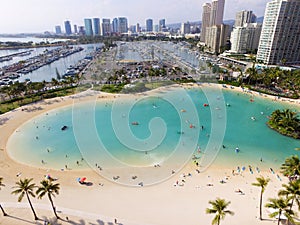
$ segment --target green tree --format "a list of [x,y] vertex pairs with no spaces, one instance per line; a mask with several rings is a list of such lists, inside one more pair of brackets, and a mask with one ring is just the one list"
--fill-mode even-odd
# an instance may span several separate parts
[[33,183],[31,183],[33,179],[34,178],[27,179],[26,177],[24,180],[20,179],[20,181],[16,182],[16,186],[12,187],[15,189],[12,193],[13,194],[19,194],[18,201],[19,202],[21,202],[25,194],[26,196],[28,201],[31,209],[34,215],[34,219],[37,220],[39,219],[36,214],[30,199],[29,195],[33,197],[35,197],[34,190],[36,187],[37,186]]
[[[8,215],[4,210],[1,204],[0,203],[0,207],[3,214],[3,216],[7,216]],[[1,191],[1,186],[4,187],[5,185],[1,182],[3,181],[3,177],[0,177],[0,189]]]
[[291,205],[290,209],[292,209],[295,200],[298,206],[299,211],[300,209],[300,180],[292,180],[294,181],[290,181],[288,184],[284,184],[282,185],[285,189],[279,191],[278,195],[281,196],[285,196],[291,198]]
[[275,211],[268,215],[272,218],[276,218],[277,215],[278,217],[278,223],[276,224],[280,225],[281,217],[282,213],[286,218],[288,218],[289,221],[294,222],[293,218],[291,217],[295,214],[294,213],[290,208],[291,203],[289,203],[290,199],[288,198],[285,199],[281,197],[277,199],[275,198],[270,198],[268,203],[266,205],[267,208],[271,208],[275,209]]
[[207,214],[216,214],[212,221],[212,225],[219,225],[222,218],[222,220],[224,219],[226,214],[233,215],[235,214],[231,211],[226,209],[231,202],[230,201],[228,202],[227,203],[225,199],[223,199],[218,198],[214,201],[209,201],[209,205],[210,203],[212,206],[212,208],[207,208],[206,211]]
[[44,180],[39,183],[41,184],[38,188],[36,192],[38,198],[41,199],[47,194],[48,198],[50,202],[54,213],[57,219],[59,219],[61,218],[57,215],[56,208],[54,205],[52,198],[53,196],[54,198],[56,193],[58,196],[60,187],[59,188],[59,183],[55,183],[55,184],[50,181],[46,180]]
[[286,161],[282,164],[281,168],[281,172],[283,173],[283,175],[291,177],[290,176],[300,175],[300,160],[297,154],[293,156],[289,157],[284,160]]
[[257,183],[252,183],[252,185],[256,186],[261,187],[260,198],[260,220],[262,220],[262,202],[263,194],[267,185],[269,184],[267,183],[271,180],[268,178],[264,178],[262,175],[261,177],[257,177],[257,179],[256,177]]

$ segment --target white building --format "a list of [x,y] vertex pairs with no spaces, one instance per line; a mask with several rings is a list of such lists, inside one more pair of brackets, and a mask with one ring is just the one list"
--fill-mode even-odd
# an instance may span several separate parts
[[243,24],[250,23],[256,23],[256,19],[257,19],[256,15],[251,11],[244,10],[242,11],[241,11],[237,13],[236,14],[235,22],[234,27],[242,27],[245,25]]
[[206,30],[207,27],[209,27],[210,21],[211,8],[211,4],[209,3],[204,3],[203,6],[202,18],[201,35],[200,40],[201,42],[205,42]]
[[225,0],[213,0],[211,5],[210,22],[210,26],[219,25],[221,25],[223,22],[223,18],[224,10]]
[[213,0],[211,6],[209,25],[205,30],[205,44],[208,48],[210,52],[214,53],[218,53],[222,51],[220,50],[225,46],[227,35],[228,37],[229,26],[223,24],[223,19],[225,0]]
[[231,33],[231,40],[230,38],[231,44],[231,50],[229,51],[236,53],[245,53],[254,51],[258,49],[259,40],[261,32],[262,25],[257,23],[247,23],[242,26],[236,27],[235,27]]
[[300,7],[300,0],[273,0],[267,4],[265,12],[263,25],[258,49],[257,60],[259,60],[266,64],[273,64],[271,65],[279,64],[284,62],[287,64],[300,64],[300,35],[299,33],[300,15],[299,11]]
[[226,40],[228,36],[229,30],[229,25],[222,24],[220,25],[215,25],[206,29],[206,44],[209,49],[210,52],[214,53],[218,53],[222,52],[222,48],[224,48],[226,44]]

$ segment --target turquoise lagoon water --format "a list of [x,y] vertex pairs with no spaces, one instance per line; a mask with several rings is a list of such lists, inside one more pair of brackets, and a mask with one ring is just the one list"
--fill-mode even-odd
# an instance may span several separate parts
[[[74,105],[50,111],[32,119],[19,127],[9,139],[7,146],[9,154],[16,161],[38,167],[57,169],[65,168],[65,164],[72,169],[84,169],[98,165],[105,168],[122,167],[153,167],[153,165],[167,163],[172,164],[178,163],[178,169],[194,157],[206,167],[211,164],[233,168],[237,166],[248,165],[258,166],[262,168],[278,168],[285,158],[293,154],[300,154],[294,149],[300,146],[299,140],[295,140],[281,135],[266,126],[267,116],[276,109],[289,108],[300,111],[293,106],[257,97],[251,103],[249,94],[239,93],[226,89],[221,92],[212,87],[204,89],[196,88],[186,90],[187,96],[183,95],[178,89],[172,89],[153,95],[146,95],[141,98],[137,97],[133,98],[136,102],[130,103],[128,99],[119,98],[111,100],[95,101],[82,103],[78,100]],[[69,126],[65,131],[60,130],[63,125]],[[203,107],[204,103],[209,103],[209,107]],[[235,148],[241,150],[236,154]],[[194,109],[196,114],[191,113]]]

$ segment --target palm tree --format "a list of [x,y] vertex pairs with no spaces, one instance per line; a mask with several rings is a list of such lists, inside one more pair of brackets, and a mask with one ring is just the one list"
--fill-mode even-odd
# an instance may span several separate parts
[[261,177],[257,177],[257,179],[256,177],[257,183],[252,183],[252,185],[256,186],[261,187],[260,198],[260,220],[262,220],[262,200],[263,194],[267,185],[269,184],[267,183],[271,180],[268,178],[264,178],[262,175]]
[[207,214],[216,214],[216,215],[212,221],[212,225],[219,225],[222,218],[222,220],[224,219],[226,214],[233,215],[235,214],[233,212],[229,210],[225,210],[231,202],[226,202],[225,199],[222,199],[218,198],[214,201],[208,201],[210,202],[208,203],[212,205],[212,208],[207,208],[206,211]]
[[[4,210],[1,204],[0,203],[0,207],[3,214],[3,216],[7,216],[7,214]],[[3,186],[6,186],[2,183],[3,177],[0,177],[0,189],[1,191],[1,186],[5,187]]]
[[268,215],[272,218],[278,216],[278,225],[280,224],[281,218],[282,212],[283,214],[283,215],[287,217],[289,221],[294,222],[293,218],[291,217],[295,214],[294,213],[290,208],[291,203],[289,203],[290,199],[291,198],[287,198],[285,199],[281,197],[277,199],[275,198],[270,198],[268,203],[266,205],[267,208],[272,208],[276,210],[276,211]]
[[59,195],[59,188],[60,190],[59,183],[57,183],[55,184],[50,181],[46,180],[44,180],[40,182],[41,186],[39,186],[36,192],[36,195],[37,193],[39,199],[43,198],[46,195],[46,193],[49,199],[54,213],[57,219],[61,219],[60,218],[57,214],[56,209],[53,202],[52,197],[55,197],[55,194]]
[[12,193],[13,194],[20,194],[18,198],[18,202],[21,202],[25,194],[26,194],[26,196],[32,211],[34,215],[34,219],[37,220],[39,219],[36,214],[33,207],[29,197],[29,195],[33,197],[35,197],[33,190],[37,187],[36,186],[34,183],[31,183],[33,179],[34,178],[27,179],[26,177],[24,180],[20,179],[20,181],[16,182],[16,184],[17,186],[12,187],[15,189]]
[[300,209],[300,180],[292,180],[294,181],[290,181],[288,185],[286,184],[281,185],[286,189],[284,189],[279,191],[278,195],[281,196],[286,196],[291,198],[291,204],[290,209],[292,209],[295,200],[298,206],[299,211]]
[[281,172],[286,176],[291,176],[300,175],[300,160],[297,154],[293,156],[289,157],[284,160],[286,161],[282,164],[281,168]]

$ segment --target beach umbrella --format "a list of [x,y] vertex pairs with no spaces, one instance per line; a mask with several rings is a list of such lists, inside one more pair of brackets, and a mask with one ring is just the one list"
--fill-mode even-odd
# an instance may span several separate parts
[[82,183],[85,182],[86,178],[87,177],[84,177],[80,179],[81,184]]
[[81,178],[77,178],[77,181],[80,182]]

